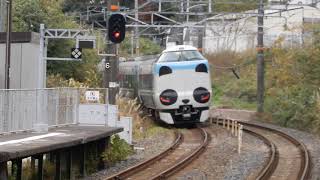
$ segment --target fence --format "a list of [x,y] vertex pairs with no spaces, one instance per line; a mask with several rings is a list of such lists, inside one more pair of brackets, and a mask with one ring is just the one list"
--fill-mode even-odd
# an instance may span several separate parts
[[87,90],[102,92],[97,94],[101,97],[91,103],[107,103],[107,89],[97,89],[75,88],[53,88],[51,89],[34,89],[26,90],[28,89],[10,90],[0,90],[0,133],[14,132],[21,131],[26,131],[34,129],[37,124],[45,124],[50,127],[55,126],[71,124],[77,124],[79,119],[78,115],[80,102],[86,102],[85,93]]
[[243,125],[241,124],[236,120],[231,119],[227,118],[211,117],[209,123],[212,124],[220,125],[224,128],[225,128],[232,133],[231,134],[238,138],[238,152],[240,155],[241,151],[242,144],[243,130]]

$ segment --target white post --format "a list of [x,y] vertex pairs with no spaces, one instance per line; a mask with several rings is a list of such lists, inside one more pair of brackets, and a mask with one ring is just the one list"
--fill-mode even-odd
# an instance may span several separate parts
[[234,133],[237,138],[238,135],[238,123],[239,122],[235,121],[235,132]]
[[162,7],[161,0],[159,0],[159,5],[158,12],[161,12],[162,11]]
[[44,56],[45,42],[45,29],[44,24],[40,24],[40,46],[39,50],[38,65],[38,79],[37,88],[44,88],[44,84],[43,86],[44,80],[43,81],[44,76],[43,72],[44,64],[44,59],[43,54]]
[[227,119],[227,130],[231,129],[230,128],[230,121],[231,120]]
[[234,127],[235,123],[234,120],[230,120],[232,121],[231,124],[231,134],[234,135]]
[[238,154],[241,154],[242,138],[243,128],[243,125],[240,125],[240,128],[238,132]]

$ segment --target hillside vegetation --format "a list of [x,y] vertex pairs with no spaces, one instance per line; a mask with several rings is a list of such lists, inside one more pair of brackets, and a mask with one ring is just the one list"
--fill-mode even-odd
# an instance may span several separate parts
[[[277,42],[273,47],[266,51],[265,61],[266,65],[265,84],[266,88],[265,99],[265,112],[262,116],[262,120],[282,125],[282,126],[295,128],[313,132],[320,134],[320,81],[319,77],[320,71],[320,45],[315,37],[316,40],[311,44],[306,43],[303,47],[287,48],[281,47]],[[218,54],[206,55],[212,65],[213,89],[215,94],[213,102],[215,106],[256,110],[256,57],[255,52],[247,52],[239,54],[231,52],[224,52]],[[234,70],[239,74],[240,79],[236,78],[230,69],[222,69],[218,66],[231,66],[234,64],[241,64]]]

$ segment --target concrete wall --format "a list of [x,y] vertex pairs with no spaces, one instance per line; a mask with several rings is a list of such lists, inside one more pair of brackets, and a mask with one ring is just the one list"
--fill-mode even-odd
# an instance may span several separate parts
[[[39,48],[39,42],[36,38],[32,38],[31,42],[12,43],[11,48],[11,70],[10,85],[10,89],[21,89],[40,88],[44,87],[37,87],[38,76],[39,64],[38,66]],[[5,89],[5,53],[6,46],[4,43],[0,43],[0,89]],[[37,36],[35,33],[32,37]]]

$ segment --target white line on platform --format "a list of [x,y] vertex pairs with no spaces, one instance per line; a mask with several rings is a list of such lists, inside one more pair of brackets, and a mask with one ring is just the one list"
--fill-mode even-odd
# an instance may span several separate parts
[[3,142],[0,142],[0,146],[2,145],[13,144],[23,142],[29,141],[36,140],[40,139],[54,136],[62,135],[65,133],[50,133],[48,134],[42,135],[29,137],[27,138],[20,139],[16,140],[12,140]]

